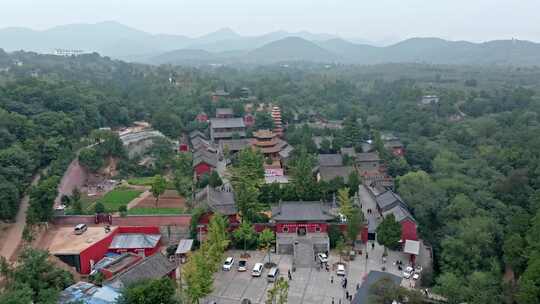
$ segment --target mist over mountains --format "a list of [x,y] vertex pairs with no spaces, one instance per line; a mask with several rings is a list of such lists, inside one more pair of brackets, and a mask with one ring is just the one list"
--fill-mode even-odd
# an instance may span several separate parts
[[451,41],[435,38],[412,38],[387,46],[377,46],[352,42],[331,34],[316,34],[304,31],[294,33],[283,31],[278,31],[256,36],[243,36],[227,28],[198,37],[190,37],[178,35],[152,34],[129,27],[116,22],[109,21],[93,24],[75,24],[59,26],[43,31],[38,31],[25,28],[8,28],[0,29],[0,47],[7,51],[23,50],[44,53],[52,53],[55,48],[80,49],[124,60],[155,64],[232,64],[236,63],[259,64],[297,61],[329,63],[367,64],[413,62],[440,64],[489,65],[540,65],[540,44],[528,41],[512,40],[501,40],[478,43],[463,41]]

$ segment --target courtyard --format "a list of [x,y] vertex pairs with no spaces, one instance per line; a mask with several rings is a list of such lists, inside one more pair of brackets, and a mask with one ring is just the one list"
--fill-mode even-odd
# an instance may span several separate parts
[[[402,273],[394,263],[398,260],[402,260],[405,266],[408,262],[408,255],[401,252],[390,251],[385,263],[382,258],[383,248],[376,244],[373,249],[369,242],[367,248],[368,257],[366,258],[366,250],[364,246],[362,255],[357,256],[353,261],[343,261],[346,265],[348,285],[346,290],[341,285],[342,277],[338,277],[331,266],[340,261],[338,255],[334,252],[330,252],[329,261],[330,271],[313,267],[309,268],[298,268],[293,273],[291,268],[292,262],[292,255],[285,255],[271,254],[271,260],[277,264],[280,270],[280,275],[286,279],[288,270],[291,270],[292,279],[289,283],[288,304],[331,304],[333,298],[335,304],[342,303],[350,303],[345,298],[346,291],[355,294],[357,284],[361,285],[363,279],[371,270],[386,271],[401,277]],[[251,303],[264,304],[267,296],[267,290],[272,287],[272,283],[268,283],[266,277],[269,270],[265,268],[261,277],[251,277],[251,270],[254,264],[258,262],[264,263],[268,258],[263,251],[249,251],[251,256],[248,260],[248,272],[238,272],[236,266],[242,251],[228,251],[225,256],[234,256],[235,264],[231,271],[218,271],[215,276],[214,285],[214,290],[211,295],[204,299],[201,303],[234,304],[240,303],[244,299],[249,299]],[[404,279],[402,285],[406,287],[413,287],[416,281]]]

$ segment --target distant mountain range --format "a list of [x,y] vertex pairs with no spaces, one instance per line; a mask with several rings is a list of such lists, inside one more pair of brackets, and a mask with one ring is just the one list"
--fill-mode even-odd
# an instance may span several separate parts
[[[42,31],[37,31],[24,28],[10,28],[0,29],[0,47],[7,51],[23,50],[50,53],[56,48],[81,49],[124,60],[156,64],[189,64],[234,63],[265,64],[296,61],[331,63],[373,64],[382,63],[418,62],[438,64],[493,65],[540,65],[540,44],[528,41],[512,40],[501,40],[482,43],[475,43],[463,41],[451,41],[435,38],[413,38],[385,47],[351,42],[331,34],[316,34],[304,31],[294,33],[279,31],[257,36],[243,36],[227,28],[195,38],[178,35],[151,34],[111,21],[94,24],[76,24],[60,26]],[[353,41],[364,41],[359,38]]]

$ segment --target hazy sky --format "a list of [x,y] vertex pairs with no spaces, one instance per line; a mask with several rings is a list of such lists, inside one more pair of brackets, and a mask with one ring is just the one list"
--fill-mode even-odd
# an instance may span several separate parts
[[189,0],[0,0],[0,27],[21,26],[42,29],[69,23],[92,23],[109,20],[114,20],[139,29],[154,33],[184,34],[190,36],[200,35],[224,27],[229,27],[241,34],[254,35],[276,30],[324,32],[351,38],[363,38],[376,41],[390,38],[429,37],[441,37],[446,39],[479,41],[514,38],[540,41],[540,0]]

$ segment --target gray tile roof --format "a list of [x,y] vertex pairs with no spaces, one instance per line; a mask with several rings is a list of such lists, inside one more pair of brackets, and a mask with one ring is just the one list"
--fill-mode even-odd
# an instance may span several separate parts
[[190,133],[189,134],[190,139],[193,139],[199,137],[204,139],[208,139],[206,135],[202,132],[198,130],[195,130]]
[[342,177],[346,183],[348,180],[349,175],[354,171],[353,167],[349,166],[340,166],[338,167],[320,167],[319,169],[319,173],[322,180],[326,181],[330,181],[336,178],[337,177]]
[[281,202],[279,205],[272,207],[272,219],[276,221],[330,221],[336,217],[329,212],[329,206],[325,205],[320,202]]
[[382,212],[383,216],[385,217],[389,214],[393,214],[397,222],[401,222],[405,220],[410,220],[414,222],[415,222],[415,220],[408,210],[401,205],[397,205],[392,208]]
[[217,212],[224,215],[233,215],[237,213],[237,210],[233,192],[223,191],[218,190],[210,186],[207,186],[202,190],[195,194],[195,203],[203,208],[203,206],[214,212]]
[[396,285],[400,285],[402,278],[398,276],[386,272],[374,271],[370,271],[367,277],[362,284],[361,288],[357,291],[353,298],[352,304],[366,304],[371,303],[369,298],[371,286],[378,282],[380,280],[384,278],[388,279]]
[[244,139],[228,139],[220,140],[219,143],[221,152],[225,148],[223,147],[228,146],[229,151],[233,152],[242,150],[248,147],[251,147],[251,143],[250,139]]
[[218,159],[217,153],[213,153],[204,149],[202,149],[197,151],[193,154],[193,167],[194,167],[201,163],[205,163],[210,165],[214,167],[217,167]]
[[244,122],[242,118],[211,118],[210,121],[211,128],[215,129],[218,128],[245,128],[245,126]]
[[217,108],[216,111],[216,116],[219,115],[233,115],[233,109],[231,108]]
[[152,248],[156,247],[159,242],[161,238],[161,234],[150,234],[128,233],[124,234],[123,233],[115,235],[108,249],[127,249],[148,248]]
[[380,157],[379,157],[378,153],[374,152],[370,153],[360,153],[356,154],[357,160],[359,162],[371,162],[380,161]]
[[342,155],[347,155],[351,157],[355,157],[356,156],[356,152],[354,148],[348,148],[342,147],[340,150],[340,151]]
[[286,159],[290,157],[290,155],[294,150],[294,148],[290,145],[287,144],[279,153],[280,157],[284,159]]
[[343,164],[343,159],[341,154],[319,154],[318,158],[319,162],[319,166],[342,166]]
[[167,275],[171,272],[176,269],[176,265],[168,260],[162,253],[158,253],[146,258],[119,274],[115,276],[107,283],[105,285],[120,289],[143,280],[150,279],[156,279],[161,278]]
[[382,211],[386,211],[398,205],[402,205],[406,210],[408,207],[404,201],[403,201],[399,195],[391,191],[386,191],[375,198],[376,202],[378,206]]
[[246,132],[244,131],[228,131],[226,132],[213,132],[212,135],[214,139],[214,140],[218,140],[232,138],[236,135],[237,135],[240,137],[246,137]]

